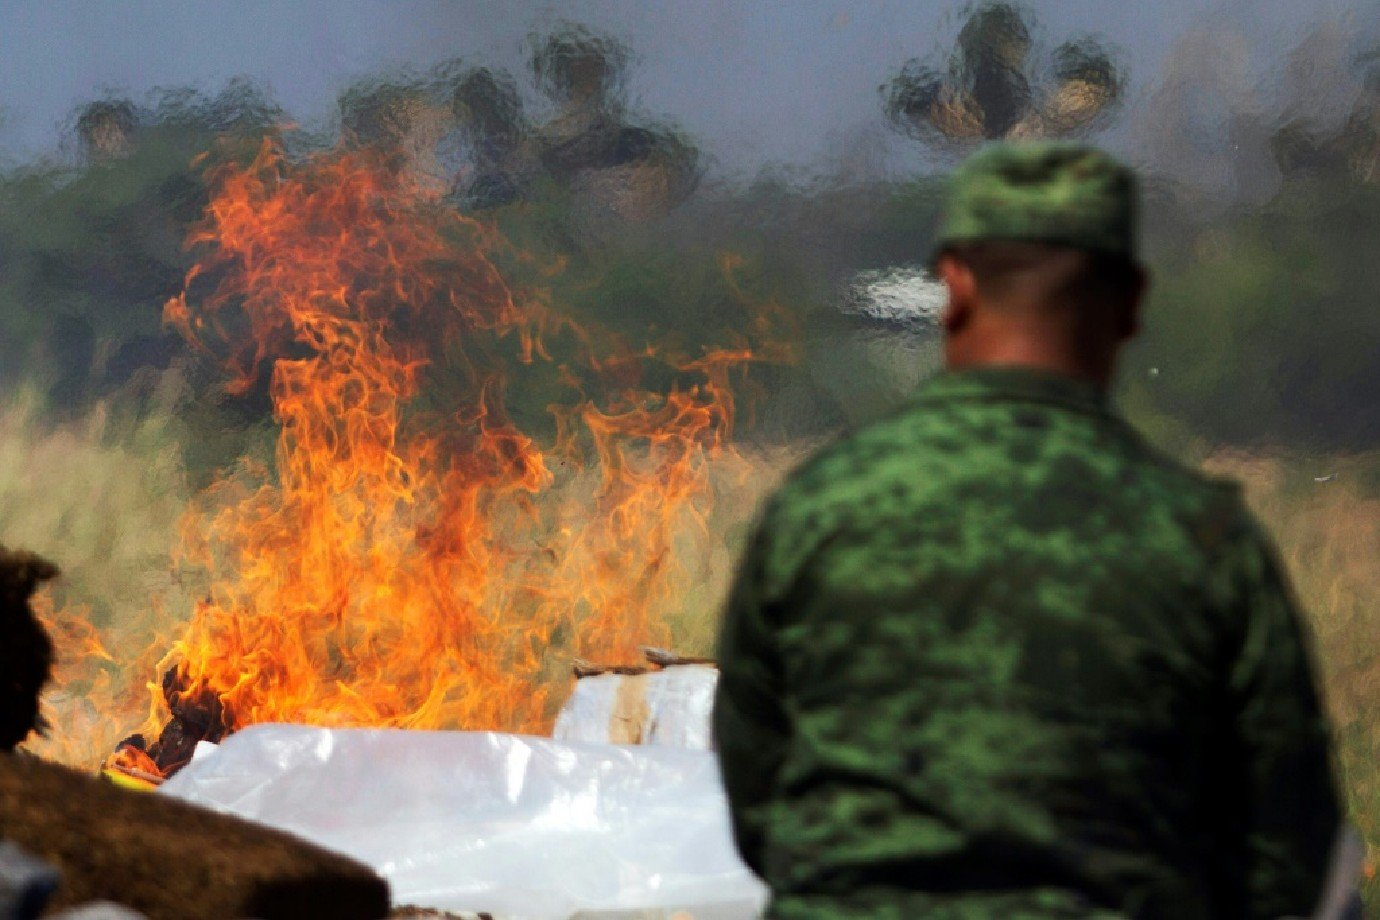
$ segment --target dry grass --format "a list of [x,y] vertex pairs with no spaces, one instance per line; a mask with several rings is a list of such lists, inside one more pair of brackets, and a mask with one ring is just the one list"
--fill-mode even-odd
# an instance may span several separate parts
[[[59,657],[56,680],[44,697],[44,712],[52,727],[45,737],[30,739],[28,750],[63,763],[87,767],[99,764],[121,739],[149,722],[161,657],[171,649],[206,586],[207,572],[191,547],[174,543],[195,533],[216,507],[240,493],[193,494],[180,460],[179,428],[169,416],[153,416],[135,424],[115,423],[103,409],[60,425],[44,418],[37,399],[24,395],[0,408],[0,544],[31,549],[57,561],[64,575],[54,587],[35,598],[35,606],[54,638]],[[653,611],[677,651],[691,655],[712,654],[721,604],[747,526],[760,500],[775,484],[794,456],[727,453],[709,466],[704,477],[713,499],[702,503],[703,521],[687,516],[674,535],[675,575],[669,576],[668,595]],[[568,693],[574,636],[554,637],[546,668],[537,678],[551,701],[550,717]],[[663,644],[664,638],[638,636],[632,643]]]
[[1274,536],[1290,572],[1297,593],[1311,623],[1327,704],[1335,726],[1339,764],[1353,819],[1367,840],[1373,860],[1380,851],[1380,702],[1380,648],[1374,640],[1380,628],[1380,453],[1357,457],[1307,462],[1219,456],[1208,463],[1210,468],[1243,481],[1250,504]]
[[22,393],[0,411],[0,544],[33,550],[58,563],[64,573],[55,586],[35,599],[35,607],[53,634],[58,654],[57,679],[45,697],[45,714],[52,727],[47,737],[30,741],[30,750],[70,764],[96,764],[127,731],[144,721],[148,696],[141,686],[155,675],[149,653],[158,645],[157,630],[171,628],[166,616],[192,609],[189,596],[170,565],[171,542],[188,497],[177,448],[165,419],[155,417],[127,427],[113,424],[104,408],[64,425],[45,422],[34,395]]
[[750,529],[755,523],[759,508],[789,470],[803,458],[805,451],[795,448],[731,456],[719,461],[711,478],[714,494],[713,511],[708,518],[704,532],[685,532],[679,550],[690,563],[687,581],[680,586],[678,602],[665,616],[676,653],[692,657],[712,656],[715,650],[721,611]]
[[[22,395],[0,410],[0,543],[30,549],[56,560],[64,569],[63,581],[39,605],[55,634],[59,652],[59,680],[44,702],[53,731],[29,747],[68,764],[90,765],[99,761],[125,733],[145,721],[150,697],[144,685],[157,677],[155,664],[194,605],[196,573],[173,565],[178,524],[194,500],[179,460],[176,431],[166,418],[151,418],[130,427],[114,426],[102,410],[63,425],[44,422],[35,399]],[[1380,849],[1380,686],[1380,656],[1374,641],[1380,622],[1380,454],[1308,463],[1237,456],[1215,456],[1207,466],[1243,481],[1253,507],[1277,539],[1313,629],[1329,708],[1337,729],[1339,759],[1354,818],[1376,854]],[[716,501],[703,530],[687,533],[678,549],[688,568],[678,602],[664,616],[677,651],[691,655],[712,654],[722,598],[755,508],[800,454],[739,457],[719,465],[711,476]],[[569,680],[563,667],[549,679]]]

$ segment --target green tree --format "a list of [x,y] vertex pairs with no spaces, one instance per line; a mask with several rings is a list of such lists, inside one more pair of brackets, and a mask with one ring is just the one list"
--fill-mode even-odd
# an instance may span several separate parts
[[987,0],[969,8],[955,46],[945,60],[916,58],[906,63],[897,75],[881,87],[885,112],[896,129],[930,144],[939,141],[974,143],[985,139],[1070,136],[1094,130],[1116,107],[1124,94],[1125,70],[1105,47],[1089,36],[1067,41],[1052,51],[1047,68],[1036,56],[1034,15],[1024,7],[1004,0]]

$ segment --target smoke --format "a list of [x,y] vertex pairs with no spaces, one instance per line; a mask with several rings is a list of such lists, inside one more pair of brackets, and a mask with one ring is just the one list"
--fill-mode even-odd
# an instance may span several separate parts
[[[18,467],[45,463],[48,479],[31,481],[46,528],[11,514],[5,537],[51,550],[74,575],[41,611],[69,654],[47,701],[54,730],[34,751],[88,764],[146,723],[148,750],[164,768],[185,761],[194,700],[219,693],[238,724],[274,714],[432,727],[540,728],[573,653],[630,658],[640,641],[708,653],[717,603],[749,510],[798,448],[780,432],[745,452],[730,440],[737,428],[749,443],[782,387],[751,379],[758,364],[779,382],[810,379],[795,366],[795,321],[776,290],[777,265],[693,232],[672,252],[673,215],[698,187],[698,148],[671,125],[628,106],[621,79],[630,56],[615,43],[568,24],[532,42],[530,78],[552,106],[525,112],[513,75],[482,64],[373,76],[342,90],[338,133],[328,138],[295,129],[261,89],[240,81],[215,94],[165,89],[142,101],[107,95],[77,109],[64,155],[3,176],[0,245],[8,256],[0,303],[8,382],[32,394],[11,419]],[[244,698],[242,689],[283,685],[241,678],[279,652],[298,662],[299,697]],[[402,617],[436,638],[432,660],[392,641]],[[59,496],[84,477],[101,499],[70,507]],[[68,462],[49,462],[61,444]]]

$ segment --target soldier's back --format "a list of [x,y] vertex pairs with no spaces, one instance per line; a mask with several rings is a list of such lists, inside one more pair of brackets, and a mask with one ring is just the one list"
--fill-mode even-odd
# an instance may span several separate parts
[[793,740],[779,775],[781,795],[767,824],[766,859],[778,917],[1210,917],[1233,915],[1221,882],[1243,858],[1226,829],[1239,825],[1227,664],[1244,628],[1222,604],[1220,557],[1250,524],[1234,488],[1202,477],[1158,456],[1111,412],[1093,385],[1023,370],[989,369],[940,375],[907,408],[822,452],[795,475],[768,509],[761,553],[766,592],[774,598],[784,680],[790,691]]

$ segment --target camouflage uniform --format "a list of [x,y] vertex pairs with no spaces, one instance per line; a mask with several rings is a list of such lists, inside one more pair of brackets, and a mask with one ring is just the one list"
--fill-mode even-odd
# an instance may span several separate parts
[[770,916],[781,918],[1272,918],[1311,911],[1339,819],[1329,772],[1327,735],[1297,614],[1271,549],[1232,485],[1208,479],[1158,456],[1111,410],[1097,385],[1031,370],[988,368],[940,374],[903,410],[817,454],[772,499],[742,563],[723,623],[715,731],[740,852],[775,893]]

